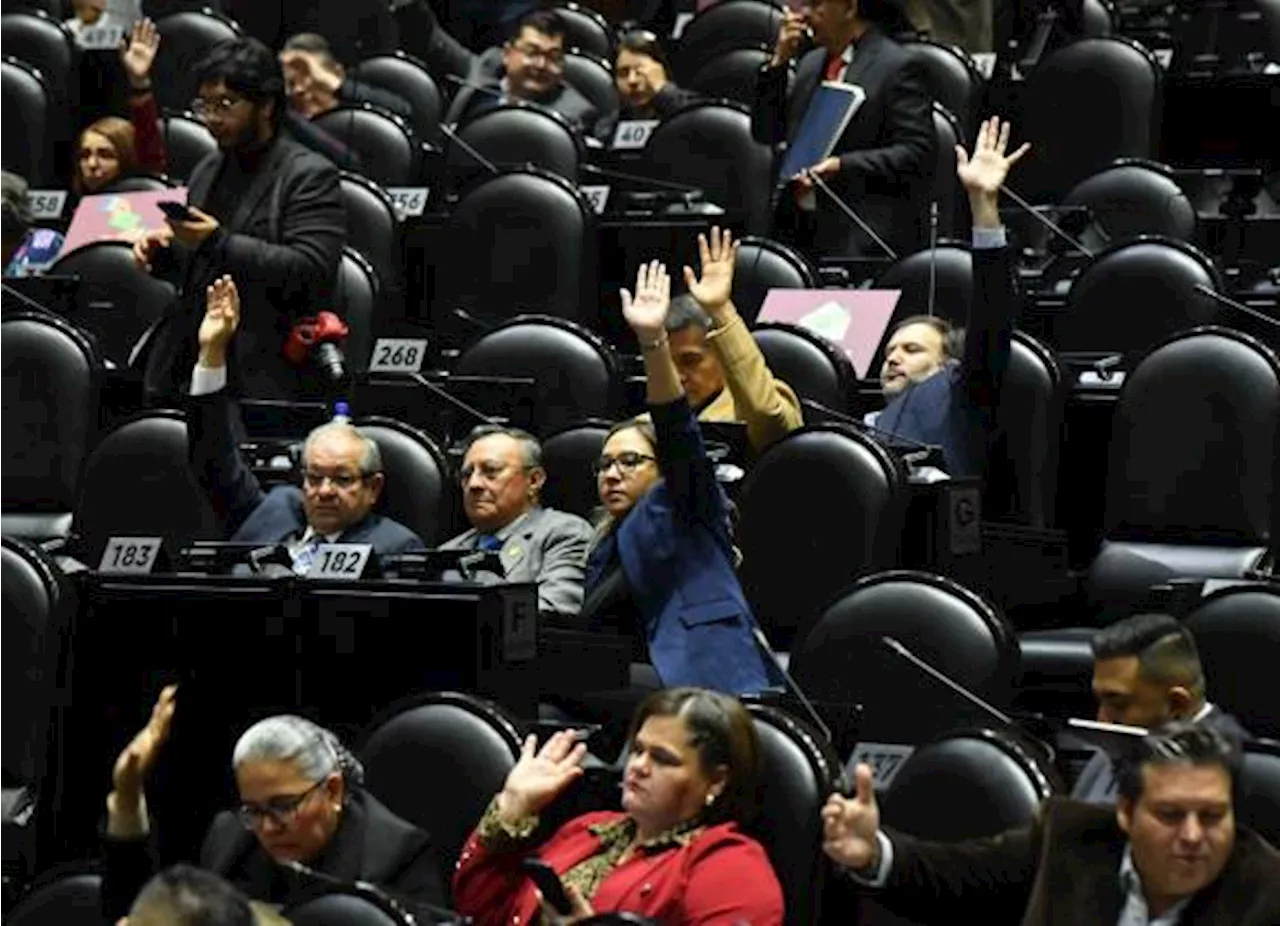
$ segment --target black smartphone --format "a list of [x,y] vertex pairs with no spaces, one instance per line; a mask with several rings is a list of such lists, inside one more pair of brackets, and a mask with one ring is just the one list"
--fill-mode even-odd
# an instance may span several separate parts
[[196,221],[197,217],[189,208],[186,204],[176,201],[160,201],[155,204],[165,215],[169,219],[173,221],[185,222]]
[[521,864],[524,870],[534,882],[548,904],[561,915],[569,915],[572,911],[572,903],[558,875],[548,864],[536,859],[524,859]]

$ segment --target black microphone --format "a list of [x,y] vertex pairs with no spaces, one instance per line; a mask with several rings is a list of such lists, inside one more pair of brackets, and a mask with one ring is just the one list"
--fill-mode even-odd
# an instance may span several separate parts
[[822,718],[814,706],[782,663],[773,649],[762,629],[752,620],[751,625],[754,638],[760,651],[773,665],[783,680],[786,690],[798,701],[813,724],[826,738],[828,742],[834,742],[832,731]]
[[453,142],[460,146],[469,156],[493,175],[501,175],[501,170],[491,161],[483,155],[473,146],[467,142],[450,126],[442,122],[438,127],[441,132]]
[[929,284],[927,296],[927,315],[932,318],[935,314],[937,270],[938,218],[938,205],[936,200],[930,202],[930,251]]
[[502,420],[488,415],[453,395],[445,389],[429,380],[421,373],[414,373],[412,378],[426,389],[472,417],[482,424],[502,424]]
[[[344,892],[362,897],[407,926],[415,926],[419,919],[406,908],[403,902],[393,897],[380,887],[370,882],[362,880],[347,881],[293,860],[284,860],[282,866],[305,878],[323,884],[339,888]],[[454,924],[467,923],[467,919],[454,911],[416,899],[412,901],[413,906],[428,912],[440,922]]]
[[682,194],[682,198],[688,203],[703,197],[704,189],[680,183],[652,178],[599,167],[591,164],[582,164],[579,169],[582,172],[607,179],[647,184],[660,189],[668,190]]
[[904,454],[904,459],[913,463],[923,459],[931,453],[936,452],[941,453],[942,449],[940,446],[928,444],[872,426],[854,417],[830,408],[812,399],[801,398],[800,402],[803,407],[833,418],[842,423],[847,423],[856,429],[882,438],[886,441],[913,448],[914,452],[910,454]]
[[823,190],[845,215],[857,224],[861,230],[871,238],[883,252],[896,261],[899,256],[896,251],[891,248],[851,206],[831,189],[823,178],[815,173],[810,172],[809,176],[816,185]]
[[999,189],[1004,193],[1033,218],[1069,244],[1079,253],[1091,258],[1096,255],[1078,240],[1065,231],[1062,227],[1043,215],[1032,205],[1006,185]]
[[1194,284],[1195,290],[1218,303],[1235,309],[1276,328],[1280,328],[1280,321],[1264,313],[1234,299],[1226,296],[1203,284]]
[[505,101],[509,98],[500,90],[495,90],[494,88],[472,82],[468,79],[460,77],[455,74],[450,73],[445,75],[447,80],[461,88],[469,88],[494,98]]

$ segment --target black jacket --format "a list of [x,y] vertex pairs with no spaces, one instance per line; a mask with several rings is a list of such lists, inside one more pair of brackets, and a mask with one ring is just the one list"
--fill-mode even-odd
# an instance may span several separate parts
[[[833,153],[841,159],[841,170],[828,184],[843,198],[899,253],[909,253],[924,243],[929,188],[936,161],[936,142],[930,99],[919,67],[898,44],[873,25],[856,44],[853,60],[844,72],[843,81],[860,86],[867,96],[838,141]],[[764,68],[759,75],[752,131],[758,141],[771,145],[794,139],[826,67],[827,51],[821,47],[806,54],[799,62],[791,92],[787,94],[787,68]],[[819,190],[812,240],[804,243],[822,255],[880,255],[878,247]],[[782,223],[794,208],[791,192],[783,190],[779,202]]]
[[[443,869],[427,833],[398,817],[366,791],[354,790],[336,832],[321,855],[308,863],[311,868],[344,881],[366,880],[405,900],[440,906],[447,904]],[[252,899],[283,905],[307,885],[291,872],[275,864],[229,810],[217,815],[207,832],[199,856],[199,865],[222,876]],[[120,840],[104,839],[103,912],[109,923],[127,914],[135,895],[158,868],[149,839]]]

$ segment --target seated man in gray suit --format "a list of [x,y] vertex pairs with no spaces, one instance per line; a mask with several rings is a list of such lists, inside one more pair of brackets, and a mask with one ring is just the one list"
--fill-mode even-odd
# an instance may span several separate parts
[[498,550],[508,582],[537,582],[540,613],[575,616],[582,605],[587,553],[593,531],[583,518],[539,506],[540,492],[547,476],[541,465],[541,446],[535,438],[523,430],[495,425],[483,425],[472,431],[467,440],[459,476],[465,513],[473,528],[442,545],[442,549]]
[[491,48],[472,60],[471,66],[448,111],[445,122],[456,124],[475,112],[502,105],[506,100],[527,101],[559,113],[576,129],[586,135],[593,132],[599,113],[585,97],[564,80],[565,27],[562,18],[552,10],[535,10],[521,18],[516,36],[500,48]]
[[303,576],[310,570],[319,547],[326,542],[368,543],[379,556],[423,549],[421,538],[404,526],[373,511],[385,481],[377,444],[348,423],[337,421],[318,427],[308,436],[303,451],[304,487],[282,486],[266,493],[240,456],[233,430],[231,402],[226,393],[228,349],[240,320],[240,304],[236,286],[228,275],[208,286],[205,315],[199,329],[199,356],[191,376],[189,415],[191,467],[225,520],[233,542],[287,545],[295,572]]

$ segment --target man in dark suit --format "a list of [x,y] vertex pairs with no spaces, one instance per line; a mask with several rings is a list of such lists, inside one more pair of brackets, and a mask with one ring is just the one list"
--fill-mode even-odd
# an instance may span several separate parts
[[[885,0],[818,0],[799,13],[786,10],[773,57],[759,75],[752,130],[758,141],[772,145],[794,141],[821,81],[837,81],[860,86],[867,96],[837,141],[833,154],[795,177],[777,178],[787,187],[780,192],[775,222],[780,235],[813,254],[838,256],[879,255],[884,251],[837,207],[828,194],[815,187],[812,177],[817,176],[854,209],[880,237],[898,252],[909,252],[923,243],[929,185],[937,158],[930,99],[919,68],[888,35],[885,26],[891,19]],[[791,91],[787,93],[790,63],[808,29],[817,46],[799,61]]]
[[562,18],[552,10],[537,10],[522,17],[516,36],[500,48],[491,48],[473,59],[465,84],[459,88],[445,119],[448,123],[459,123],[472,113],[501,105],[505,99],[534,103],[562,115],[577,131],[591,134],[600,115],[589,101],[564,80],[565,27]]
[[280,351],[296,320],[333,306],[336,273],[347,228],[336,168],[279,130],[285,111],[284,77],[276,55],[254,39],[235,39],[217,45],[197,67],[199,95],[195,105],[220,147],[196,165],[189,182],[190,221],[169,220],[166,228],[143,237],[134,246],[135,258],[145,269],[172,273],[181,290],[178,305],[147,361],[149,390],[169,399],[180,394],[195,355],[195,334],[203,313],[206,286],[228,273],[242,285],[247,320],[237,335],[230,376],[236,390],[256,396],[292,396],[306,389],[309,382],[285,361]]
[[857,793],[851,800],[834,794],[823,809],[824,851],[857,881],[876,890],[876,899],[896,914],[930,922],[978,920],[983,922],[1046,926],[1051,923],[1097,926],[1271,926],[1280,921],[1280,853],[1252,831],[1236,825],[1233,797],[1239,750],[1219,733],[1202,725],[1178,723],[1145,737],[1123,765],[1119,803],[1113,810],[1064,799],[1049,799],[1033,824],[989,838],[947,844],[927,842],[889,830],[881,830],[869,765],[856,767]]
[[343,105],[367,103],[386,110],[406,120],[411,120],[413,114],[409,103],[396,93],[359,81],[347,74],[345,67],[335,56],[329,42],[318,33],[300,33],[289,38],[279,56],[286,78],[286,85],[290,107],[309,120]]
[[212,498],[216,509],[227,521],[232,541],[287,544],[297,574],[306,574],[313,565],[319,547],[325,543],[368,543],[379,556],[423,549],[423,542],[406,527],[373,511],[385,481],[377,445],[348,423],[335,422],[319,427],[308,436],[303,453],[304,487],[280,486],[266,494],[239,454],[233,432],[231,404],[225,390],[228,348],[240,318],[240,304],[234,283],[226,276],[210,286],[205,317],[199,329],[199,359],[191,374],[189,413],[192,468]]
[[[1233,716],[1205,699],[1206,680],[1192,633],[1173,617],[1162,614],[1142,614],[1129,617],[1095,633],[1092,643],[1095,661],[1092,686],[1098,702],[1097,720],[1104,722],[1151,729],[1174,720],[1188,720],[1208,726],[1240,743],[1250,738],[1248,733]],[[1083,770],[1071,793],[1076,799],[1103,804],[1113,804],[1119,788],[1111,757],[1099,750]]]

